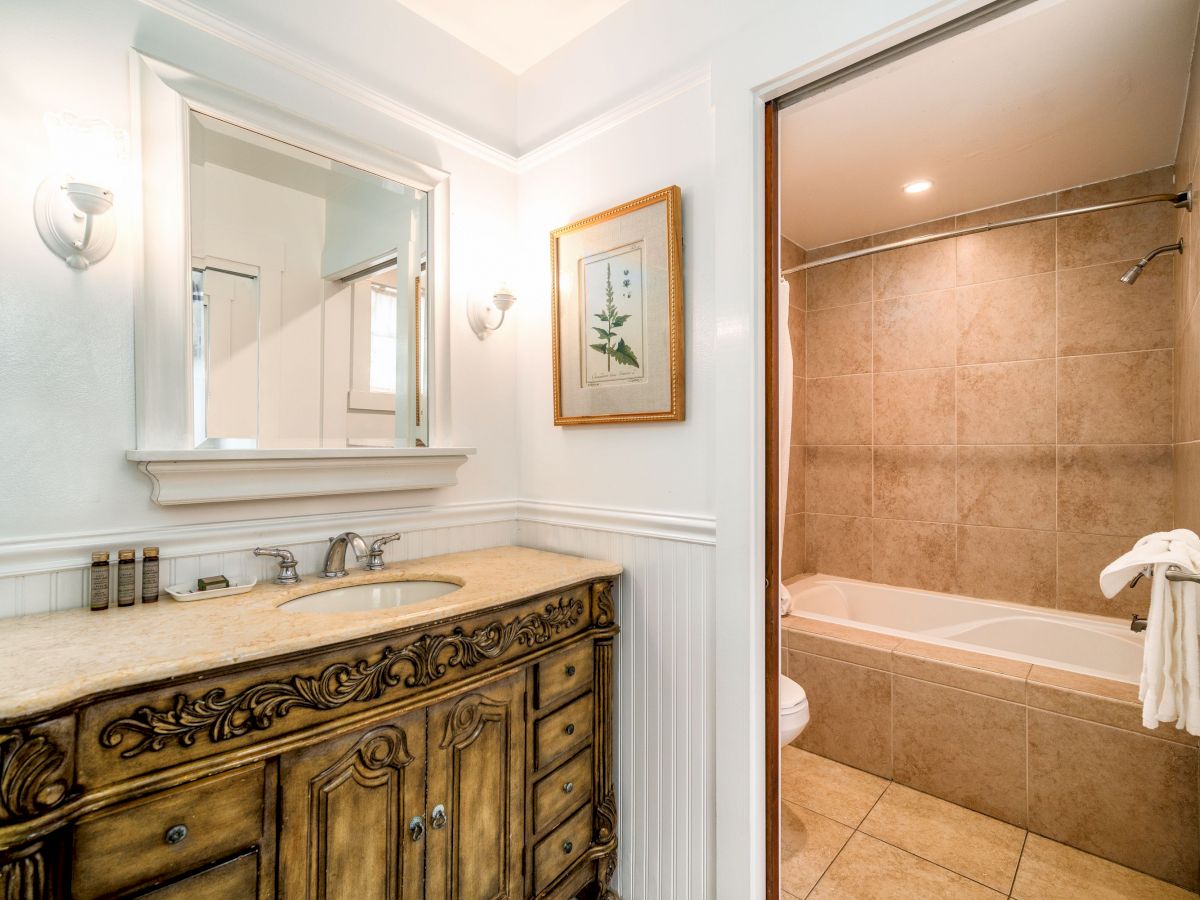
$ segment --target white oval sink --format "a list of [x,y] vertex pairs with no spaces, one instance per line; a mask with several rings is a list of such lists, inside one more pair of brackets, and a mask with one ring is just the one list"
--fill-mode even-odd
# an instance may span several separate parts
[[451,593],[459,589],[461,585],[442,581],[412,580],[371,583],[335,588],[307,595],[281,604],[278,608],[288,612],[355,612],[388,609],[419,603]]

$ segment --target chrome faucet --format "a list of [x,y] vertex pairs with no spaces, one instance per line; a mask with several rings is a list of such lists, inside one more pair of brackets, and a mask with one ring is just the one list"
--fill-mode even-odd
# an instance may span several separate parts
[[322,570],[322,577],[329,578],[341,577],[346,575],[345,560],[347,546],[352,547],[356,558],[360,560],[368,553],[368,548],[363,538],[355,532],[345,532],[330,539]]

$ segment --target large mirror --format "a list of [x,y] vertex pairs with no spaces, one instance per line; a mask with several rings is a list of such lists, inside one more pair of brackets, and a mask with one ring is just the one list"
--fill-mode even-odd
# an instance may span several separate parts
[[191,295],[179,301],[189,304],[191,340],[191,430],[194,447],[239,449],[423,447],[429,443],[428,384],[428,285],[429,198],[427,192],[192,110],[188,112]]

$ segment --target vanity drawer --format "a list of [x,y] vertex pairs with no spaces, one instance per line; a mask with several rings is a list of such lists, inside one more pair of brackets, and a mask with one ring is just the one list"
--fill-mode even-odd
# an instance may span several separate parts
[[138,900],[243,900],[251,900],[258,895],[258,852],[250,852],[239,857],[202,870],[189,876],[143,894],[137,894]]
[[590,640],[546,658],[537,664],[536,685],[536,705],[540,709],[550,706],[557,700],[586,687],[591,688],[593,676],[594,645]]
[[546,776],[535,785],[533,793],[533,831],[539,833],[577,804],[590,800],[592,781],[592,751],[589,747]]
[[590,804],[583,807],[534,847],[534,890],[539,893],[548,886],[578,859],[590,845],[592,822],[592,809]]
[[537,770],[554,761],[566,752],[585,743],[590,739],[593,729],[593,695],[588,693],[536,722],[534,729],[534,763]]
[[186,872],[212,860],[231,855],[257,843],[262,835],[264,795],[264,769],[260,764],[157,794],[81,820],[75,827],[73,843],[72,898],[85,900],[127,890],[141,884]]

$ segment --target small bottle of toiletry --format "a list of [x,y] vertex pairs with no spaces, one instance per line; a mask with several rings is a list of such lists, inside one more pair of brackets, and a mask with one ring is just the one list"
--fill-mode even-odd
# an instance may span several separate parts
[[92,561],[89,571],[89,601],[90,609],[94,611],[108,609],[110,602],[110,568],[108,552],[94,552],[92,556]]
[[141,597],[141,602],[144,604],[157,602],[159,598],[159,547],[145,547],[143,551]]
[[135,605],[135,549],[123,549],[118,552],[117,581],[117,607],[125,607]]

